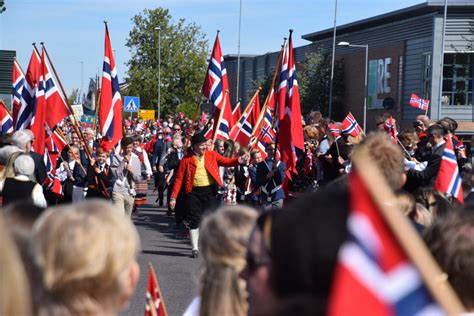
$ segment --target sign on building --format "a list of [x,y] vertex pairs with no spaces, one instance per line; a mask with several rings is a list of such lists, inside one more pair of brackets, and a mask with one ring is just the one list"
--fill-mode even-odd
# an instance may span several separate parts
[[140,105],[140,101],[139,97],[133,96],[125,96],[124,101],[124,112],[126,112],[135,113],[139,111]]
[[389,69],[389,67],[392,62],[392,58],[388,57],[369,61],[368,77],[367,106],[368,109],[384,109],[384,97],[381,97],[381,95],[391,94],[391,88],[389,82],[391,75]]

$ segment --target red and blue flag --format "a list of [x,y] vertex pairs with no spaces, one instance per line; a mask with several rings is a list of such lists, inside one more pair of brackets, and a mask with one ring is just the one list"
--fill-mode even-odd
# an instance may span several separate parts
[[350,111],[344,120],[343,119],[342,126],[342,133],[356,137],[360,134],[362,133],[362,129]]
[[453,197],[457,199],[460,203],[464,203],[462,188],[462,183],[461,178],[459,172],[458,166],[453,144],[451,137],[448,137],[446,141],[445,148],[443,153],[441,162],[437,177],[434,185],[434,189],[441,192]]
[[1,100],[0,101],[0,125],[1,123],[0,129],[0,133],[3,134],[13,133],[14,131],[13,124],[13,120],[11,116],[6,107],[5,103]]
[[429,105],[430,101],[425,99],[422,99],[415,94],[411,94],[410,100],[409,103],[410,106],[418,108],[425,111],[428,110]]

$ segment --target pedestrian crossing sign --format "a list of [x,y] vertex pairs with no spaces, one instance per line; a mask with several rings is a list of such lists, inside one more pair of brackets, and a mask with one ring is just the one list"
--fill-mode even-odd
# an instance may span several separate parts
[[140,101],[139,97],[133,96],[125,96],[124,101],[124,112],[138,112],[138,111],[140,107]]

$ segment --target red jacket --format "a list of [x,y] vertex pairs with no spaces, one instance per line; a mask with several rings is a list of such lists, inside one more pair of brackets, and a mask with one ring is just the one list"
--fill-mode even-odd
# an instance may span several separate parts
[[[176,199],[184,183],[185,194],[189,194],[192,190],[194,178],[197,166],[194,155],[189,155],[184,157],[181,161],[177,171],[174,185],[171,197],[172,198]],[[238,158],[226,158],[213,151],[206,151],[204,154],[204,165],[206,170],[219,185],[222,186],[222,181],[219,172],[219,166],[229,167],[238,165]]]

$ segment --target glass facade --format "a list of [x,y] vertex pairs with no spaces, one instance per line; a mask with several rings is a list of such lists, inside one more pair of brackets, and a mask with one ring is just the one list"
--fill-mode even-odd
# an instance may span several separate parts
[[443,80],[443,105],[448,106],[472,106],[473,102],[473,89],[474,83],[473,79],[474,63],[474,53],[444,53]]

